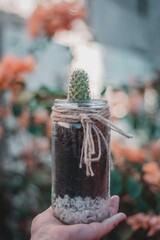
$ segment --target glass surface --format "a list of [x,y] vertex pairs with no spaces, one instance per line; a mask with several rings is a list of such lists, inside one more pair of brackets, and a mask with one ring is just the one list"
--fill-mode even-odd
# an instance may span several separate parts
[[[101,156],[100,160],[96,162],[92,162],[92,168],[95,176],[86,176],[86,166],[84,163],[81,169],[79,166],[83,141],[83,127],[81,123],[53,122],[52,127],[52,204],[56,217],[61,221],[68,224],[83,223],[89,223],[95,221],[101,221],[108,216],[108,208],[110,193],[110,151],[109,147],[110,139],[110,129],[108,126],[104,126],[101,122],[97,121],[95,123],[105,137],[107,144],[107,149],[103,140],[100,141],[101,147]],[[74,107],[83,108],[102,109],[108,105],[108,101],[98,100],[93,100],[82,102],[63,100],[55,100],[54,107],[76,108]],[[97,140],[97,135],[93,132],[92,132],[97,152],[98,145]],[[96,153],[93,157],[97,157]]]

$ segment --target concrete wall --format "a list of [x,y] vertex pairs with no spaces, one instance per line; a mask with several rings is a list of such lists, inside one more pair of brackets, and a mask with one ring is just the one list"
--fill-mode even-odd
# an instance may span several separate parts
[[[18,38],[22,31],[24,32],[24,30],[25,22],[23,18],[16,16],[18,15],[13,14],[9,14],[5,12],[1,11],[0,12],[0,58],[5,54],[7,47],[12,45],[16,45],[16,42],[18,42]],[[12,32],[14,36],[14,39],[12,36],[8,36],[7,40],[5,37],[5,33],[7,32]]]
[[[160,0],[96,0],[88,0],[87,3],[89,16],[88,21],[94,35],[95,40],[105,44],[117,47],[131,49],[138,52],[142,54],[156,64],[160,61],[160,29],[159,25],[160,21]],[[145,7],[147,8],[143,7],[143,3],[146,3]]]
[[148,35],[149,41],[149,50],[151,53],[153,60],[158,67],[160,68],[160,1],[158,0],[150,0],[150,8],[149,25],[149,37]]

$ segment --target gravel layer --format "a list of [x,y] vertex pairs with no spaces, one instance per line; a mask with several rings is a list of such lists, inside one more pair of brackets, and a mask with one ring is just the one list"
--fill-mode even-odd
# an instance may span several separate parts
[[55,216],[62,222],[68,224],[87,223],[96,222],[100,222],[102,221],[109,216],[109,200],[100,197],[96,197],[95,199],[88,197],[83,198],[79,196],[77,197],[71,198],[67,195],[63,196],[65,197],[63,198],[59,196],[58,197],[54,194],[53,193],[52,200],[52,208],[53,206]]

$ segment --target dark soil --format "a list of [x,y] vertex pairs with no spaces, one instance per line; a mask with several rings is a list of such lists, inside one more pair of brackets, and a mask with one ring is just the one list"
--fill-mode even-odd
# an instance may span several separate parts
[[[96,175],[87,177],[85,163],[81,169],[79,167],[80,158],[81,154],[81,150],[83,139],[83,129],[81,123],[70,123],[68,128],[62,126],[57,123],[53,123],[53,142],[52,146],[53,164],[53,175],[52,184],[54,192],[57,196],[63,197],[67,194],[71,197],[79,196],[84,197],[88,196],[94,198],[98,196],[105,198],[109,195],[109,180],[110,176],[109,157],[109,153],[106,149],[103,140],[101,141],[102,151],[102,155],[100,161],[92,163],[93,172]],[[105,134],[108,142],[108,128],[103,126],[99,126],[103,134]],[[93,136],[95,141],[97,141],[96,136]]]

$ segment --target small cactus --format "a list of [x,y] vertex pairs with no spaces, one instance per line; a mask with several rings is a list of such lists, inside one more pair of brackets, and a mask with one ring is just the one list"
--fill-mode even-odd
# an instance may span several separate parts
[[68,99],[71,100],[79,100],[83,101],[91,99],[90,98],[90,93],[89,82],[88,75],[84,70],[78,69],[73,72],[70,79],[68,93]]

